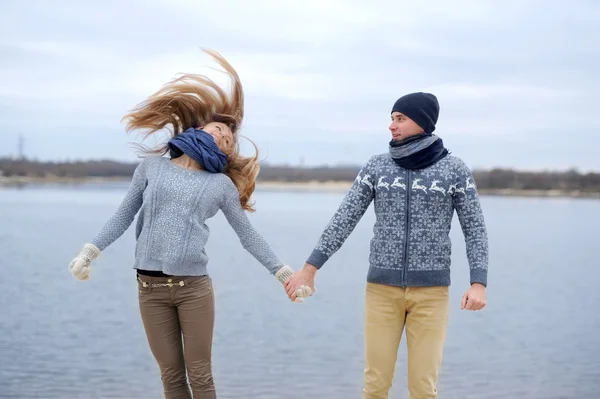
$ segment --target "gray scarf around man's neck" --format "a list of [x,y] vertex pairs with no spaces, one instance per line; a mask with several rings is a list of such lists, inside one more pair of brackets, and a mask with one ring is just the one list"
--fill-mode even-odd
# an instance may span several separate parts
[[438,136],[430,133],[423,133],[399,141],[391,140],[389,149],[390,154],[394,161],[401,167],[407,169],[423,169],[435,163],[449,154],[448,150],[444,147],[443,142]]

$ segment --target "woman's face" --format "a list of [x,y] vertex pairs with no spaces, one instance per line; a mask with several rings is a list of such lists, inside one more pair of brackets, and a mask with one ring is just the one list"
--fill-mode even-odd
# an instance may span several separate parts
[[233,133],[231,129],[226,124],[219,122],[211,122],[202,127],[201,129],[209,134],[214,138],[215,142],[220,149],[224,152],[234,141]]

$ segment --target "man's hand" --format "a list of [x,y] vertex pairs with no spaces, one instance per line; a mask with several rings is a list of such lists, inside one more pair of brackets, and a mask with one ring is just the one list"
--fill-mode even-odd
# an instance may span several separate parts
[[471,287],[463,296],[461,303],[461,310],[467,309],[475,311],[483,309],[486,305],[486,287],[479,283],[474,283]]
[[298,289],[303,285],[309,286],[313,292],[315,291],[314,284],[314,278],[317,268],[312,265],[307,263],[303,268],[291,276],[284,284],[287,293],[289,298],[293,301],[296,299],[296,293]]

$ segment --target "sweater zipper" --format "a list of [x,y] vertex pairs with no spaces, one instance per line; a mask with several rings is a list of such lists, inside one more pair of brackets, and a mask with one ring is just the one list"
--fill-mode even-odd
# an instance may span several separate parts
[[401,283],[404,287],[407,285],[406,276],[408,264],[409,233],[410,217],[410,201],[412,186],[412,171],[408,169],[406,183],[407,181],[406,189],[407,195],[406,195],[405,218],[405,231],[404,254]]

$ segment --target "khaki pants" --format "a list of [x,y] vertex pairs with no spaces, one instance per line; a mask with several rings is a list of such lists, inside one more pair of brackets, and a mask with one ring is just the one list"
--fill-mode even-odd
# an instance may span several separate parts
[[175,278],[138,276],[139,302],[141,315],[150,348],[159,366],[166,399],[191,399],[189,384],[195,399],[215,399],[216,395],[212,374],[211,355],[214,319],[214,300],[211,280],[208,276]]
[[404,288],[368,283],[366,290],[365,329],[366,366],[364,372],[364,380],[363,399],[387,399],[389,390],[392,385],[398,349],[403,330],[406,326],[406,333],[408,353],[408,386],[411,399],[434,399],[437,395],[436,387],[438,374],[441,365],[448,315],[448,287],[414,287]]

